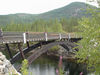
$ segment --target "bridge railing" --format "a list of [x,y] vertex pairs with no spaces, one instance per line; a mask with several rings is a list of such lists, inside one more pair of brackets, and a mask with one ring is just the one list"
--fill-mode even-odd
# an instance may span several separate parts
[[28,32],[28,34],[26,31],[26,39],[29,41],[36,41],[41,40],[45,40],[44,33],[40,33],[30,32],[32,33]]
[[[41,32],[3,32],[3,36],[1,37],[0,38],[0,43],[12,43],[19,42],[23,42],[23,41],[25,37],[26,41],[42,41],[40,40],[44,41],[42,40],[46,41],[51,40],[60,39],[69,38],[67,39],[73,38],[77,38],[77,36],[73,33],[55,33]],[[23,33],[25,33],[25,34],[23,37]]]
[[49,39],[59,39],[59,34],[57,33],[47,33],[48,40]]
[[5,43],[7,43],[12,42],[10,43],[15,42],[22,42],[23,38],[22,34],[24,33],[22,32],[3,32],[3,36],[0,38],[0,42]]

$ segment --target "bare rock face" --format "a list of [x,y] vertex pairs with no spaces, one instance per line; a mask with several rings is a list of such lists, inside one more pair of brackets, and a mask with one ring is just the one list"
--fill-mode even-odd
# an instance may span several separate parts
[[15,68],[14,68],[10,62],[11,61],[8,61],[4,55],[0,52],[0,75],[21,75],[21,74],[17,72]]

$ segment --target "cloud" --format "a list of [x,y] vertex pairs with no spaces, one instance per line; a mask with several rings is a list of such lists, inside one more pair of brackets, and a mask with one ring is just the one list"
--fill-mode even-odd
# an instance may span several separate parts
[[76,1],[87,2],[84,0],[0,0],[0,14],[6,14],[21,13],[27,13],[36,14],[46,12],[50,10],[62,7],[72,2]]

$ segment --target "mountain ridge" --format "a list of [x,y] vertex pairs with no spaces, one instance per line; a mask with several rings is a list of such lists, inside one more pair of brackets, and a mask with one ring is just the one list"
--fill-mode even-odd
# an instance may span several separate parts
[[[85,14],[87,6],[87,5],[92,8],[96,8],[97,7],[81,2],[72,2],[72,3],[60,8],[49,11],[41,14],[35,14],[21,13],[12,14],[6,15],[0,15],[0,25],[9,24],[13,22],[16,23],[30,23],[34,21],[34,20],[41,19],[45,19],[46,20],[51,19],[55,19],[55,18],[59,19],[63,17],[68,18],[72,17],[76,17],[79,18],[84,16],[88,16],[88,14]],[[85,10],[82,10],[83,9]]]

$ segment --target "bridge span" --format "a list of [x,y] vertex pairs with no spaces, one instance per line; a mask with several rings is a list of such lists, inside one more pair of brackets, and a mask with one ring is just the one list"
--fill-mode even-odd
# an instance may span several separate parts
[[17,43],[24,42],[25,43],[31,41],[44,41],[55,40],[68,39],[72,39],[79,38],[76,34],[72,33],[55,33],[41,32],[2,32],[0,36],[0,44],[1,44],[5,43],[3,44],[8,43]]
[[[0,44],[5,44],[10,57],[10,62],[13,64],[20,59],[27,59],[30,65],[36,58],[37,58],[41,55],[46,52],[52,47],[58,45],[62,46],[64,48],[68,51],[73,50],[72,48],[76,46],[74,43],[75,42],[76,42],[81,39],[81,38],[76,35],[72,33],[65,33],[67,34],[63,33],[55,33],[39,32],[1,32],[0,35]],[[19,52],[13,56],[12,57],[12,53],[9,47],[9,44],[18,44],[18,46]],[[26,54],[33,50],[37,49],[35,48],[37,48],[39,49],[34,52],[34,53],[28,57],[26,57]],[[27,46],[27,48],[23,49],[22,50],[22,45],[20,44],[26,44]],[[36,42],[36,44],[30,45],[29,42]],[[17,70],[21,69],[19,67],[18,66]],[[42,47],[40,48],[37,47]]]

